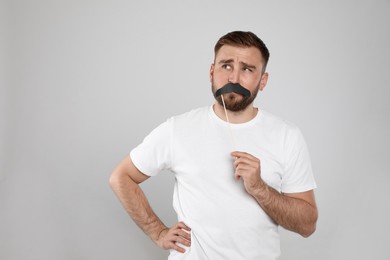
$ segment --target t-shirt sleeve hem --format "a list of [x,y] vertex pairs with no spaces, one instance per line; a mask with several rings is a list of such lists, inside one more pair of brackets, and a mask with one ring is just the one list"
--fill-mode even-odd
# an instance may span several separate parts
[[282,193],[297,193],[304,192],[316,189],[317,187],[317,185],[315,184],[309,184],[307,185],[299,186],[288,188],[282,189]]
[[147,169],[147,167],[143,167],[142,164],[138,158],[136,154],[137,153],[133,151],[135,150],[132,150],[129,155],[131,160],[136,168],[142,173],[147,176],[151,177],[156,175],[158,173],[153,173],[153,172]]

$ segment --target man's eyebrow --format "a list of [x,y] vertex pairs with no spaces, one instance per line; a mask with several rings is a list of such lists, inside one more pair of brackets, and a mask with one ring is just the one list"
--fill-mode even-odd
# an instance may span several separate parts
[[217,63],[220,64],[231,63],[235,61],[232,59],[224,59],[226,60],[221,60]]
[[[254,65],[249,64],[244,62],[240,62],[240,64],[242,67],[251,68],[249,69],[254,69],[254,70],[258,68]],[[219,61],[218,64],[227,64],[232,63],[235,61],[232,59],[223,59]]]

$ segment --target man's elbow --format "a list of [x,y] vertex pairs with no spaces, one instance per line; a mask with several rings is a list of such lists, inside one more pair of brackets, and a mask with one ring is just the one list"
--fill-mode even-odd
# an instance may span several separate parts
[[109,184],[111,188],[111,189],[115,190],[117,187],[121,185],[122,181],[122,177],[119,171],[113,171],[109,178]]
[[116,193],[121,190],[130,190],[135,189],[137,185],[138,186],[136,182],[133,181],[130,177],[127,172],[116,169],[117,170],[114,170],[109,178],[109,184],[112,190]]
[[300,233],[301,237],[302,236],[305,238],[307,238],[313,234],[316,230],[316,225],[318,217],[318,212],[316,212],[313,217],[309,224],[308,222]]
[[315,231],[316,229],[316,224],[311,224],[313,225],[308,225],[300,234],[302,237],[307,238],[312,235]]

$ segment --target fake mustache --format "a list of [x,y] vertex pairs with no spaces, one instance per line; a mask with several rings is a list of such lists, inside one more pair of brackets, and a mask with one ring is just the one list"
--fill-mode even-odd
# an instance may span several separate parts
[[217,97],[223,94],[233,92],[243,95],[245,97],[250,97],[251,94],[250,91],[245,88],[239,84],[238,83],[232,84],[234,83],[229,83],[224,86],[216,91],[215,93],[215,97]]

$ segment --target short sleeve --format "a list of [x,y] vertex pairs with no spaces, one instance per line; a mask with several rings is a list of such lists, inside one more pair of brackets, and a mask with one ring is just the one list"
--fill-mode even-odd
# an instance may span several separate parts
[[289,130],[286,137],[285,150],[285,162],[284,173],[282,179],[282,184],[281,191],[285,193],[290,193],[303,192],[311,190],[317,188],[316,183],[313,174],[310,157],[306,143],[301,132],[298,128],[294,128]]
[[139,171],[149,176],[155,176],[160,172],[164,170],[169,169],[171,164],[171,147],[172,119],[168,119],[168,120],[160,125],[156,128],[148,135],[144,138],[143,142],[133,149],[131,150],[130,155],[132,161]]

